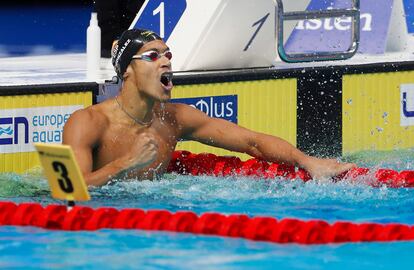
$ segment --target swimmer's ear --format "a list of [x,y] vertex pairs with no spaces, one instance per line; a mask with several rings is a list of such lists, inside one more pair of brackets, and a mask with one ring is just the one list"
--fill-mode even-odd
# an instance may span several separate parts
[[133,68],[131,67],[131,63],[127,68],[123,75],[123,80],[124,80],[128,77],[129,77],[132,72],[133,74]]

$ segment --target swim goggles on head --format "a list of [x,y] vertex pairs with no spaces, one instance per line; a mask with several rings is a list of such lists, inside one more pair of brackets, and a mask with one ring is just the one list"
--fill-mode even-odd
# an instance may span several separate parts
[[164,56],[168,59],[171,60],[172,56],[172,53],[169,51],[165,51],[164,53],[160,53],[157,51],[148,51],[139,55],[135,55],[131,58],[134,59],[138,59],[146,61],[153,62],[159,59],[163,56]]

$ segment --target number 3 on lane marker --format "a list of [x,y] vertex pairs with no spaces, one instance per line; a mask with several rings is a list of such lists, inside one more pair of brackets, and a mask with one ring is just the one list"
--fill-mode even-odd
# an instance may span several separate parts
[[34,145],[39,155],[39,158],[45,174],[50,186],[53,198],[70,201],[83,201],[90,200],[90,196],[87,189],[83,176],[76,161],[74,154],[70,146],[66,145],[35,143]]

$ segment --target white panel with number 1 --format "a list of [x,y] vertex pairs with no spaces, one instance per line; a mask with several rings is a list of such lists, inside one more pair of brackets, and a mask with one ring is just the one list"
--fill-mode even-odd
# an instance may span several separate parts
[[276,59],[275,14],[276,10],[274,0],[147,0],[138,14],[131,27],[150,29],[156,32],[166,40],[174,55],[173,62],[173,70],[178,71],[209,69],[217,69],[272,66]]

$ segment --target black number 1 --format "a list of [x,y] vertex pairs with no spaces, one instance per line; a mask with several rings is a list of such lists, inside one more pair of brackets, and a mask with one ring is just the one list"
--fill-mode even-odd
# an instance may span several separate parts
[[64,179],[58,178],[58,182],[60,187],[63,191],[67,193],[71,193],[74,191],[72,182],[68,176],[67,168],[66,167],[63,163],[56,161],[55,160],[52,164],[54,171],[60,173],[60,176]]
[[269,12],[267,15],[266,15],[262,18],[253,24],[252,27],[253,27],[259,24],[259,25],[254,33],[252,37],[249,41],[244,49],[244,51],[247,51],[255,38],[258,33],[267,19],[270,14]]

